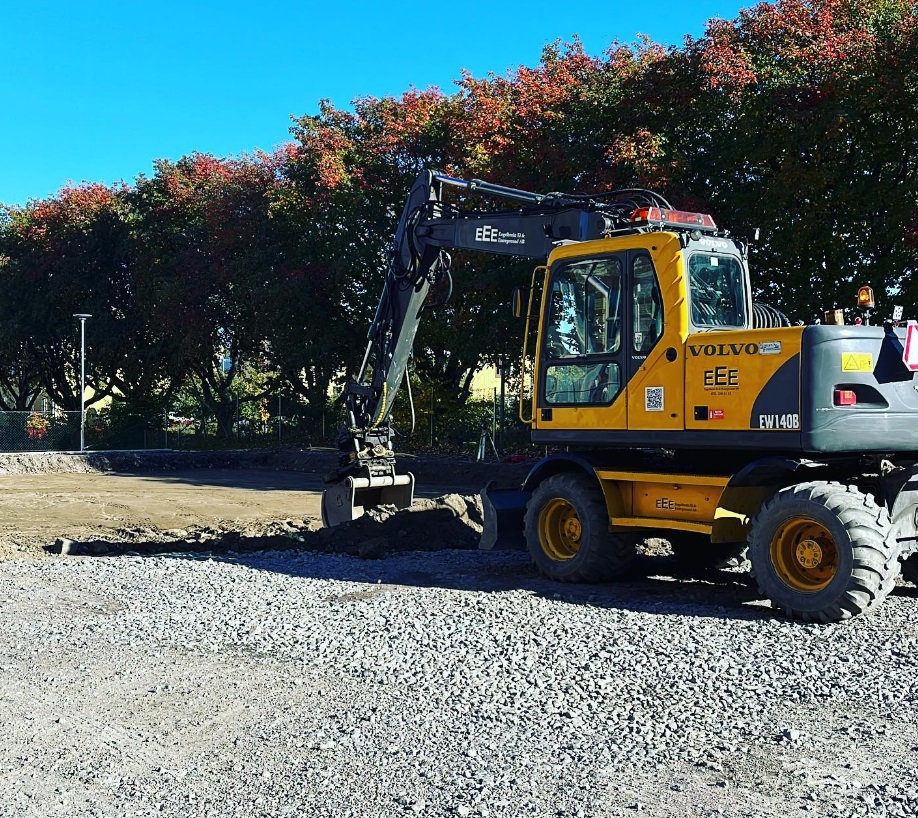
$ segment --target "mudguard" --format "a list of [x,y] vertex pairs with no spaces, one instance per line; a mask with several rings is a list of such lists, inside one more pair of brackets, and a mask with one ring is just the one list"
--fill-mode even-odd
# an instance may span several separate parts
[[597,453],[564,452],[552,454],[541,459],[533,466],[520,489],[496,489],[491,481],[481,493],[484,519],[484,529],[479,545],[479,550],[524,550],[526,546],[524,534],[524,520],[527,504],[535,488],[543,481],[556,474],[573,471],[595,476],[595,468],[605,462],[605,456]]
[[904,559],[913,554],[918,554],[918,465],[913,465],[908,469],[904,480],[896,480],[902,483],[894,497],[890,499],[890,516],[901,551],[901,558]]

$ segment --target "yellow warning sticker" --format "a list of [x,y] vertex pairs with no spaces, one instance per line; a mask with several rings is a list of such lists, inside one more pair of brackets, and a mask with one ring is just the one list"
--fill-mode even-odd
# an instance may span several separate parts
[[842,353],[841,356],[842,371],[849,372],[873,372],[873,357],[872,353],[854,352],[856,353]]

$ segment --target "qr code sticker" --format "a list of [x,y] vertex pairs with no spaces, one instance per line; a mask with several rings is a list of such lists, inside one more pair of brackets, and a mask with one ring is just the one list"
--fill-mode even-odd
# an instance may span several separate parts
[[645,387],[645,411],[664,411],[664,387]]

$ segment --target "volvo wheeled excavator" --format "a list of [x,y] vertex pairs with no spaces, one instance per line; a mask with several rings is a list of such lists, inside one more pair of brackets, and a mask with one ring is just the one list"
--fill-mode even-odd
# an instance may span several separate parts
[[[410,190],[389,255],[388,269],[359,374],[345,389],[348,422],[338,435],[342,461],[323,497],[323,520],[329,526],[360,516],[367,507],[385,504],[406,508],[413,500],[414,477],[396,470],[391,413],[431,287],[449,275],[448,249],[456,248],[539,259],[529,287],[513,292],[514,313],[525,321],[522,362],[531,361],[531,399],[520,398],[521,418],[531,426],[532,442],[556,450],[536,463],[519,488],[483,491],[486,524],[481,548],[525,547],[539,571],[557,581],[606,582],[627,573],[640,539],[659,534],[698,556],[744,552],[762,594],[791,617],[828,623],[870,611],[890,593],[903,562],[908,577],[918,572],[918,379],[905,362],[906,325],[791,325],[779,311],[753,302],[747,245],[717,227],[710,215],[674,209],[661,195],[643,189],[589,195],[541,194],[424,171]],[[468,206],[483,197],[513,202],[503,210]]]

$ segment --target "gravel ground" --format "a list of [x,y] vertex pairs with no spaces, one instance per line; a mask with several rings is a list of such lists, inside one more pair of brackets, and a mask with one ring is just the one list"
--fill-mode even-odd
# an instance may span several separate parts
[[776,617],[734,573],[674,578],[667,558],[644,557],[634,581],[598,587],[560,587],[533,575],[523,554],[456,551],[398,553],[378,560],[303,551],[18,559],[0,564],[0,724],[0,815],[21,818],[60,816],[632,816],[918,815],[918,593],[902,584],[875,615],[838,626],[800,625]]

